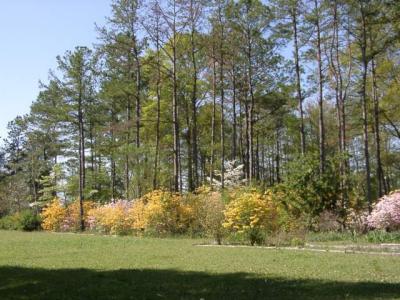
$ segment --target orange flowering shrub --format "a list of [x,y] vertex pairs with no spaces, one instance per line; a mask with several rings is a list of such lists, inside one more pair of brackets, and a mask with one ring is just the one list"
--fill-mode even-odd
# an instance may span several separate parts
[[60,231],[64,220],[67,215],[67,209],[61,204],[60,200],[56,198],[52,201],[44,208],[42,214],[41,212],[42,223],[42,227],[44,230],[53,231]]

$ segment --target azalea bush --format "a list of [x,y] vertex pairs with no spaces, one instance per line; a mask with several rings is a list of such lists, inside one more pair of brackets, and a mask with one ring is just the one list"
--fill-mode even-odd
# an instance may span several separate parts
[[173,234],[186,232],[190,226],[193,211],[191,207],[185,203],[184,203],[182,195],[161,190],[156,190],[145,195],[134,202],[131,213],[133,220],[133,228],[138,231],[160,234],[164,234],[169,233]]
[[67,211],[66,207],[63,206],[59,199],[56,198],[47,205],[43,210],[41,214],[42,220],[42,227],[44,230],[51,231],[60,231],[62,227],[63,222],[67,215]]
[[[60,200],[56,198],[47,205],[43,210],[41,214],[42,222],[42,229],[49,231],[76,231],[80,230],[81,223],[80,210],[80,205],[78,200],[75,201],[66,206],[63,205]],[[95,204],[91,201],[83,201],[83,207],[84,215],[83,217],[86,227],[88,226],[88,212]]]
[[355,233],[366,233],[368,230],[368,219],[369,215],[368,210],[359,209],[357,210],[352,208],[347,210],[345,223],[347,229]]
[[238,195],[236,194],[231,202],[227,206],[225,213],[225,221],[223,224],[224,227],[232,231],[245,234],[253,245],[256,243],[261,243],[264,238],[264,233],[275,231],[278,226],[278,212],[277,207],[272,198],[272,194],[268,192],[264,194],[254,191],[252,192],[245,192]]
[[[79,231],[81,227],[80,208],[80,203],[78,199],[67,205],[66,212],[66,214],[62,224],[62,226],[61,230],[64,231]],[[95,205],[93,201],[92,201],[87,200],[83,201],[83,219],[85,227],[86,229],[89,225],[88,220],[88,213]]]
[[131,232],[133,228],[133,219],[131,215],[132,202],[125,200],[118,200],[118,201],[104,205],[100,205],[88,211],[88,224],[90,230],[95,231],[102,233],[109,234],[125,235]]
[[400,228],[400,190],[398,190],[393,192],[388,195],[384,196],[375,204],[371,213],[367,220],[368,226],[375,229],[383,229],[388,231],[399,230]]

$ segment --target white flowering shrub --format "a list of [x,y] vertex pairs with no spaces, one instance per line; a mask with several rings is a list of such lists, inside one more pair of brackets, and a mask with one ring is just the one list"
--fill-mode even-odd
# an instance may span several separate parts
[[[224,166],[224,186],[227,187],[236,187],[241,185],[245,183],[246,182],[245,177],[244,169],[244,165],[239,163],[237,160],[232,160],[228,161],[225,161]],[[212,178],[212,182],[213,186],[217,187],[221,187],[222,185],[220,178],[221,178],[221,174],[220,170],[216,170],[215,173],[215,177]],[[210,182],[210,178],[208,177],[208,181]]]

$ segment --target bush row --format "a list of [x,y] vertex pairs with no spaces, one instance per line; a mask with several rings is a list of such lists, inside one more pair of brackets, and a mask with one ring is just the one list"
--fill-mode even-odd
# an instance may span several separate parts
[[[90,201],[85,201],[83,207],[84,214],[83,219],[85,228],[90,231],[103,234],[122,235],[153,235],[160,236],[182,234],[188,234],[200,236],[212,236],[219,244],[224,237],[233,243],[242,243],[245,239],[252,244],[265,242],[267,239],[269,244],[280,244],[285,243],[298,244],[304,241],[305,233],[311,228],[317,231],[338,232],[343,228],[336,215],[331,211],[323,211],[314,220],[308,215],[301,214],[294,203],[287,200],[289,196],[285,193],[277,190],[264,192],[246,189],[233,189],[220,193],[204,187],[195,192],[182,195],[162,190],[153,191],[134,201],[121,200],[106,204],[101,204]],[[67,205],[62,204],[59,199],[55,199],[45,207],[39,216],[31,211],[25,211],[0,219],[0,229],[35,230],[41,227],[45,230],[67,232],[79,231],[81,226],[80,207],[78,200]],[[365,232],[370,229],[393,231],[400,229],[400,191],[395,191],[379,200],[375,205],[371,214],[365,211],[348,210],[345,224],[350,232]]]
[[[280,222],[287,222],[287,216],[275,200],[272,193],[262,193],[255,191],[234,191],[224,194],[203,188],[194,193],[182,195],[160,190],[153,191],[134,201],[121,200],[103,205],[95,204],[90,201],[85,201],[85,210],[84,221],[88,230],[104,234],[126,235],[130,234],[141,235],[145,234],[161,236],[173,234],[188,234],[213,236],[219,244],[224,235],[232,233],[241,235],[248,239],[252,244],[263,242],[265,233],[272,233],[280,227]],[[80,222],[78,201],[64,207],[59,200],[55,199],[44,210],[42,214],[43,222],[42,226],[45,230],[56,231],[75,231],[79,229]]]

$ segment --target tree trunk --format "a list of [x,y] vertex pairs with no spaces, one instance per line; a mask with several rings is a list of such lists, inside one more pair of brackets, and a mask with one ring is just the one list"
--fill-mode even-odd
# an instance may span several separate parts
[[136,98],[136,126],[136,151],[137,149],[136,158],[136,169],[138,170],[136,175],[137,177],[137,197],[141,196],[141,181],[140,162],[141,164],[140,157],[140,151],[139,153],[140,145],[140,137],[141,115],[141,101],[140,97],[141,91],[141,68],[140,59],[138,51],[138,48],[136,44],[136,38],[135,40],[134,54],[136,65]]
[[366,19],[363,2],[361,0],[360,4],[360,8],[362,24],[361,42],[361,46],[362,74],[361,100],[362,104],[363,129],[364,141],[364,151],[366,183],[367,187],[366,194],[366,200],[368,204],[368,208],[370,213],[372,210],[372,193],[371,189],[370,166],[369,144],[368,133],[368,107],[366,94],[367,76],[368,69],[367,50],[367,40],[366,23]]
[[174,1],[173,6],[174,13],[173,18],[173,35],[172,39],[173,44],[172,45],[173,57],[172,61],[173,67],[172,71],[173,81],[173,97],[172,101],[173,109],[173,154],[173,163],[174,167],[173,173],[174,191],[179,193],[180,189],[180,162],[179,145],[180,141],[179,136],[179,127],[178,110],[177,87],[177,76],[176,72],[177,54],[176,50],[177,45],[176,40],[177,36],[176,25],[176,14],[177,16],[176,7],[176,1]]
[[374,133],[375,141],[377,170],[378,192],[379,197],[381,197],[388,192],[385,187],[384,180],[384,176],[382,164],[381,159],[381,142],[380,138],[379,107],[379,100],[377,92],[376,71],[375,65],[375,61],[373,58],[371,62],[372,78],[373,99],[374,113]]
[[156,128],[156,144],[154,164],[153,187],[154,190],[158,188],[158,174],[159,170],[160,142],[160,124],[161,102],[161,70],[160,53],[159,30],[159,26],[157,22],[156,42],[157,60],[157,78],[156,89],[157,105]]
[[193,70],[193,75],[192,79],[193,81],[192,86],[193,84],[191,104],[192,108],[192,135],[193,171],[194,187],[199,187],[198,168],[198,147],[197,140],[198,136],[197,119],[197,88],[198,74],[196,56],[196,39],[195,41],[196,32],[194,14],[195,14],[194,9],[194,0],[190,0],[190,6],[192,18],[191,39],[191,54]]
[[214,44],[213,46],[212,53],[213,67],[212,88],[213,96],[213,100],[211,130],[211,145],[210,166],[210,184],[212,188],[213,183],[214,163],[214,157],[215,137],[215,129],[216,109],[216,92],[217,94],[216,87],[216,68],[215,53]]
[[234,160],[237,158],[237,124],[236,105],[236,70],[234,64],[234,62],[232,62],[232,81],[233,97],[232,101],[233,117],[233,123],[232,142],[232,155],[231,159]]
[[[125,185],[125,197],[128,201],[130,197],[129,188],[130,181],[129,174],[129,157],[128,150],[127,151],[126,149],[125,158]],[[126,109],[127,117],[127,126],[126,131],[127,129],[126,138],[126,142],[127,150],[129,147],[130,143],[130,139],[131,119],[131,100],[129,96],[128,97],[128,101]]]
[[320,22],[320,8],[318,5],[318,0],[314,1],[316,13],[317,44],[317,52],[318,74],[318,89],[319,119],[319,147],[320,169],[320,173],[323,174],[325,169],[325,132],[323,110],[323,86],[322,63],[321,39]]
[[304,119],[303,102],[301,86],[301,75],[300,70],[299,53],[297,25],[297,11],[298,1],[296,0],[293,8],[292,15],[293,36],[294,42],[294,57],[295,61],[296,81],[297,98],[300,117],[300,132],[301,154],[304,155],[306,150],[305,132],[304,125]]
[[254,152],[253,148],[254,134],[254,111],[255,105],[253,81],[253,75],[252,56],[251,33],[249,26],[248,25],[247,32],[247,49],[248,71],[248,85],[250,96],[250,104],[248,114],[248,164],[249,172],[248,170],[249,179],[249,183],[251,183],[254,175]]
[[79,192],[80,214],[80,227],[81,231],[85,231],[84,214],[83,204],[84,198],[85,180],[85,146],[84,123],[83,116],[82,97],[81,90],[78,101],[78,112],[79,134]]
[[224,125],[225,127],[224,121],[225,123],[224,114],[224,51],[223,47],[224,35],[224,25],[222,19],[222,10],[221,5],[218,10],[219,12],[219,21],[221,29],[219,50],[220,52],[220,67],[219,71],[220,89],[220,98],[221,110],[220,114],[221,114],[220,136],[221,142],[220,140],[221,146],[221,188],[224,189],[224,175],[225,169],[224,171],[225,155],[225,130]]

